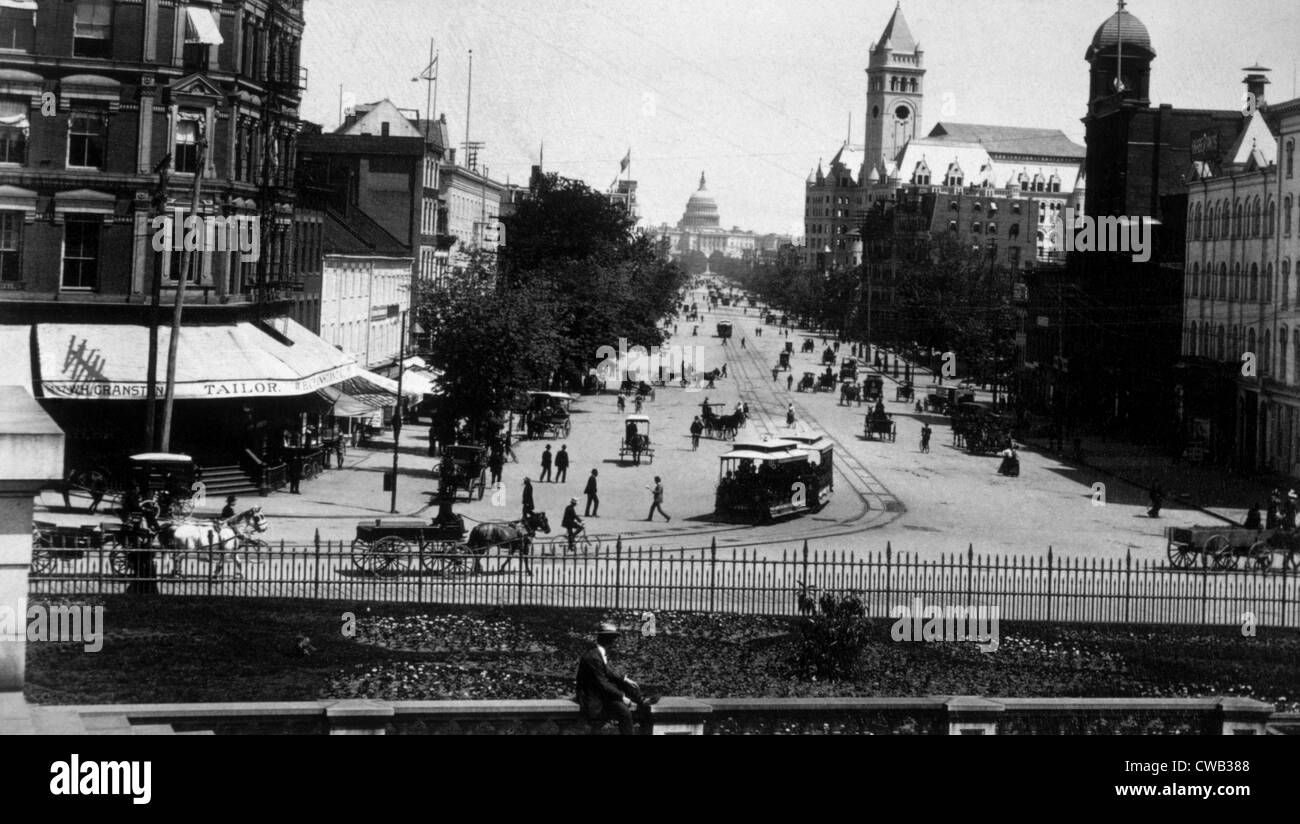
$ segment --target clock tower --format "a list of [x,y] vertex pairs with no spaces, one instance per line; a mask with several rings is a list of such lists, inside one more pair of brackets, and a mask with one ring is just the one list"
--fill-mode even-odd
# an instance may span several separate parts
[[872,44],[869,57],[865,144],[865,159],[883,180],[907,142],[918,135],[923,103],[923,52],[914,39],[903,16],[900,3],[896,7],[878,42]]

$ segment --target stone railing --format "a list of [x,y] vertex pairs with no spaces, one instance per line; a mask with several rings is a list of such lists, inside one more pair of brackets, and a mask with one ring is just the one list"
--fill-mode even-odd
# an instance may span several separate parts
[[[642,734],[716,735],[745,734],[877,734],[985,735],[1004,734],[1190,734],[1259,735],[1280,731],[1269,726],[1284,718],[1267,703],[1246,699],[985,698],[972,696],[920,698],[726,699],[665,698],[639,714]],[[376,734],[420,735],[425,734],[587,734],[589,730],[572,701],[560,700],[409,701],[344,700],[314,702],[82,706],[57,708],[79,716],[85,729],[94,729],[108,723],[183,733]]]

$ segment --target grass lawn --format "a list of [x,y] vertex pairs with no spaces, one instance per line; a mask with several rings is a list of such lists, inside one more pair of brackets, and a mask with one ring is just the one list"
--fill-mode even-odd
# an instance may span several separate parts
[[[655,635],[642,635],[639,614],[582,609],[463,607],[254,599],[117,597],[104,598],[105,641],[102,651],[91,655],[74,643],[32,643],[27,646],[27,699],[44,704],[305,700],[356,697],[396,699],[569,697],[577,659],[600,620],[616,619],[626,630],[614,660],[649,690],[664,695],[712,697],[775,696],[920,696],[929,695],[1169,697],[1235,695],[1275,702],[1281,710],[1300,710],[1300,632],[1261,629],[1255,638],[1242,637],[1238,629],[1112,625],[1001,624],[1001,648],[985,655],[970,642],[900,643],[892,641],[889,620],[873,620],[854,679],[822,682],[796,671],[793,661],[800,642],[799,619],[661,612],[655,615]],[[345,612],[356,616],[355,633],[345,636]]]

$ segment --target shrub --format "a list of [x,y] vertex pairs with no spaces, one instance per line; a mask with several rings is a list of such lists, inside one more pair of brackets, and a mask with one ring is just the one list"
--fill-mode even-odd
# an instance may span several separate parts
[[805,618],[800,627],[801,635],[796,653],[795,665],[801,674],[820,679],[836,680],[851,679],[856,673],[858,660],[868,638],[868,630],[863,602],[856,596],[825,593],[818,600],[818,613]]

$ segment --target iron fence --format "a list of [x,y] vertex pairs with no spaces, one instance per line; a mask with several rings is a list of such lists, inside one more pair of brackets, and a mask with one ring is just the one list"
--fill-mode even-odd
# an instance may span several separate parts
[[409,542],[380,547],[329,541],[310,545],[266,544],[250,546],[234,555],[189,555],[93,546],[40,549],[34,556],[29,591],[34,595],[102,595],[122,593],[385,601],[442,604],[498,604],[790,615],[810,611],[823,593],[857,594],[871,617],[888,618],[897,607],[999,607],[999,620],[1065,622],[1300,627],[1300,575],[1295,571],[1177,569],[1149,560],[1056,557],[1050,549],[1042,556],[1005,556],[968,552],[924,558],[891,550],[860,554],[808,550],[774,553],[752,549],[669,549],[605,544],[585,553],[568,553],[562,540],[537,543],[529,557],[492,553],[480,556],[441,552]]

